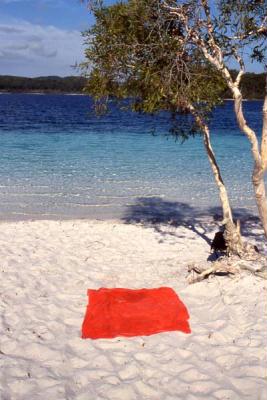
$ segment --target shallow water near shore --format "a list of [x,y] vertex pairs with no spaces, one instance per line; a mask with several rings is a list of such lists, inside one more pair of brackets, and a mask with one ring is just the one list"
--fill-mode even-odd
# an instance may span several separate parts
[[[56,218],[96,218],[103,219],[128,217],[131,212],[145,209],[147,213],[155,213],[170,212],[170,217],[175,217],[181,207],[187,212],[215,209],[220,205],[217,191],[204,150],[201,137],[190,138],[182,144],[167,136],[169,125],[169,117],[164,114],[155,117],[145,116],[120,111],[112,108],[108,115],[97,117],[90,114],[91,100],[86,96],[47,95],[39,96],[27,94],[1,94],[0,99],[0,219]],[[217,108],[211,123],[212,139],[219,163],[234,207],[244,208],[253,215],[256,210],[250,178],[252,170],[252,163],[248,141],[238,129],[233,112],[233,102],[227,101],[225,105]],[[245,112],[248,120],[256,131],[260,134],[262,101],[249,101],[244,103]]]

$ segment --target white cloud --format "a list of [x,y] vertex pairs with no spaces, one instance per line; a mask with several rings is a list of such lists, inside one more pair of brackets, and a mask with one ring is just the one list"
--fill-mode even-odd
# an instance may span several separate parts
[[83,56],[82,38],[80,32],[76,30],[65,30],[57,28],[53,26],[43,26],[34,24],[24,21],[12,20],[10,23],[0,24],[0,74],[11,74],[32,76],[43,75],[66,75],[75,73],[70,66],[82,60]]
[[23,32],[24,31],[20,29],[13,26],[4,25],[0,25],[0,33],[8,34],[19,33]]

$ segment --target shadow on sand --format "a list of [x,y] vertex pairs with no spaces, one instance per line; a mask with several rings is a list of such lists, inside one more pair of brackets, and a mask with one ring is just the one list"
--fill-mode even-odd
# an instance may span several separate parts
[[[139,223],[145,226],[154,227],[156,231],[163,235],[172,235],[178,237],[178,233],[174,233],[174,230],[170,230],[162,229],[162,225],[173,227],[177,227],[181,226],[186,228],[195,233],[210,245],[212,240],[208,235],[219,227],[222,216],[220,207],[212,207],[205,209],[200,209],[192,206],[186,203],[165,200],[160,197],[141,197],[136,199],[136,203],[132,205],[128,206],[127,210],[122,220],[127,223]],[[234,210],[234,215],[235,219],[239,219],[241,223],[242,235],[248,237],[261,241],[264,237],[260,226],[258,217],[246,210],[240,208]]]

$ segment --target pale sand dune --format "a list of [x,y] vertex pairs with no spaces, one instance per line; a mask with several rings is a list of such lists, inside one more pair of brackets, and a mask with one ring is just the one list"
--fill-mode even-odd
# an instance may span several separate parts
[[[33,400],[37,399],[56,400],[66,399],[89,400],[108,399],[115,400],[170,399],[194,400],[207,399],[252,400],[267,399],[266,370],[267,317],[266,308],[266,282],[260,279],[246,274],[239,278],[218,277],[190,286],[186,282],[186,265],[192,261],[204,261],[209,253],[209,245],[196,234],[182,227],[166,231],[164,235],[151,228],[117,222],[71,221],[37,221],[33,222],[0,223],[1,297],[1,400]],[[80,331],[87,302],[87,288],[111,287],[125,287],[135,288],[169,286],[175,289],[190,311],[191,336],[179,332],[163,333],[148,337],[124,338],[92,341],[80,339]]]

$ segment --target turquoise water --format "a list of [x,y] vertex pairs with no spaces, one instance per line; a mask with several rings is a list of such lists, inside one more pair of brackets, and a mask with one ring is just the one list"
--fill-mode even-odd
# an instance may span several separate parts
[[[139,202],[158,199],[163,202],[175,202],[202,209],[219,206],[218,194],[203,147],[201,137],[192,138],[181,144],[166,136],[168,129],[168,116],[163,114],[154,118],[120,111],[113,108],[109,114],[98,118],[89,113],[91,102],[87,96],[2,94],[0,100],[0,219],[43,218],[116,218],[125,215],[128,209]],[[212,123],[212,138],[218,159],[234,207],[244,207],[254,213],[255,209],[253,194],[250,178],[252,170],[251,156],[248,142],[237,128],[232,108],[233,104],[229,101],[222,107],[217,108]],[[261,112],[262,102],[245,102],[245,109],[247,118],[259,133],[261,128]]]

